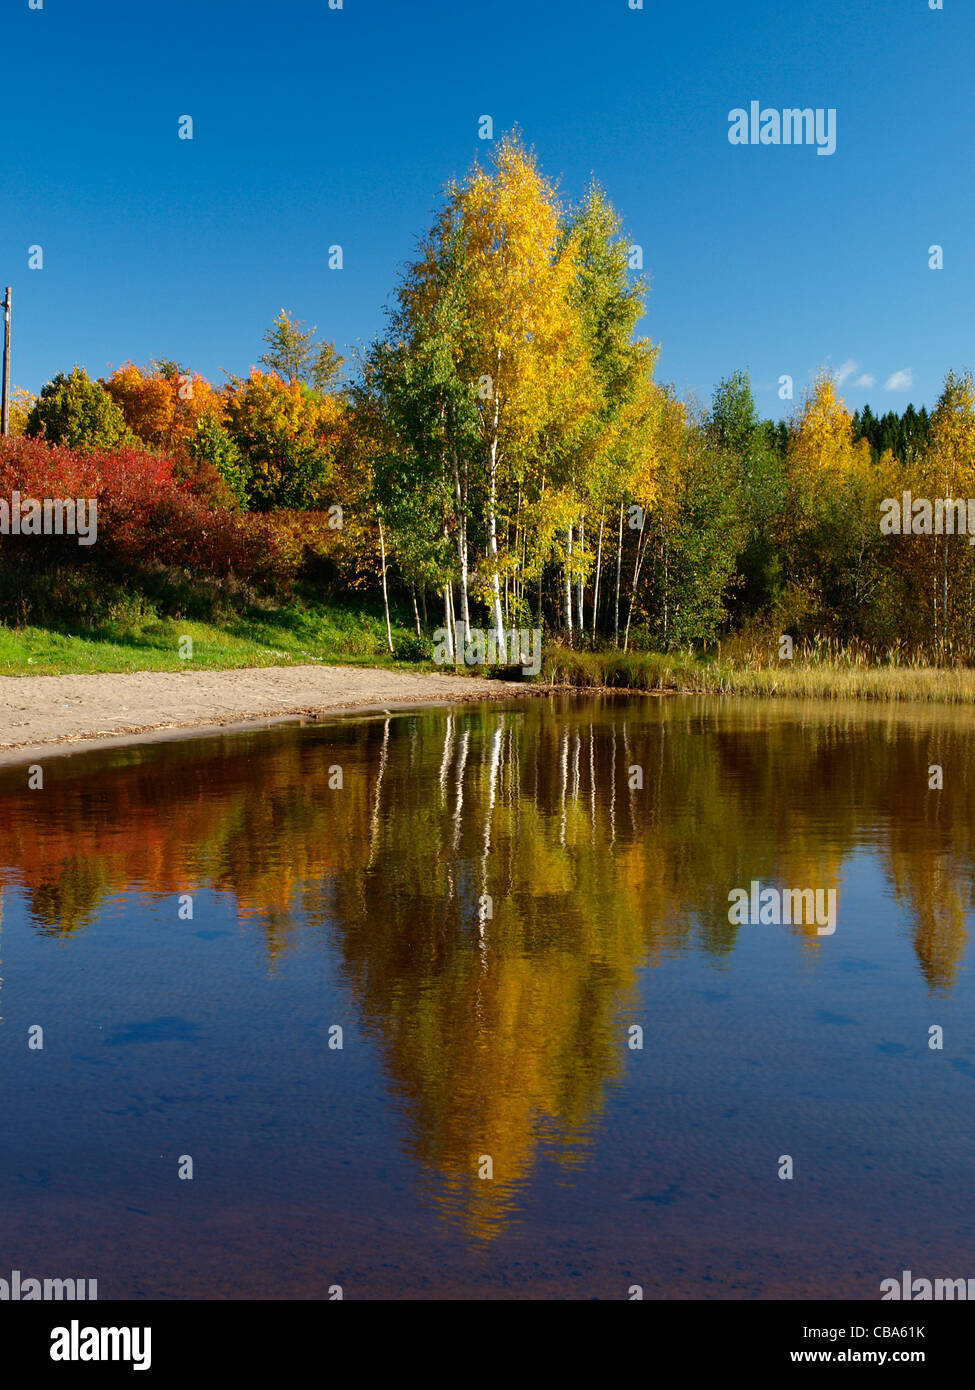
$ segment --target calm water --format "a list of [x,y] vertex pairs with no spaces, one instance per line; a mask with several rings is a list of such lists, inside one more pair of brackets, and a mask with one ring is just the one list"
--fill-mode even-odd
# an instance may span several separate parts
[[[876,1297],[886,1276],[975,1277],[975,1070],[970,931],[975,875],[975,714],[956,712],[640,699],[471,707],[194,739],[47,760],[44,790],[28,791],[26,767],[0,768],[0,1103],[0,1275],[98,1278],[100,1297],[323,1297],[338,1283],[347,1297],[623,1297],[638,1282],[648,1297]],[[751,883],[837,890],[837,929],[729,924],[728,892]],[[944,766],[944,790],[928,790],[928,766]],[[43,1051],[26,1046],[31,1026],[43,1026]],[[780,1155],[793,1157],[794,1179],[778,1178]],[[193,1157],[193,1181],[178,1178],[181,1155]],[[931,1026],[944,1028],[943,1050],[928,1047]]]

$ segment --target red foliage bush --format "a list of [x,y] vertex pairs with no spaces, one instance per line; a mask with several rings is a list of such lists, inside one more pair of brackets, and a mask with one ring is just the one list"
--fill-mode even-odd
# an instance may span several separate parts
[[[124,565],[166,565],[267,586],[286,587],[295,576],[301,554],[290,532],[276,528],[271,517],[221,510],[174,477],[172,459],[136,449],[80,453],[64,446],[48,446],[42,439],[0,439],[0,497],[10,503],[14,490],[24,499],[94,499],[97,503],[97,540],[91,551]],[[0,557],[7,538],[0,536]]]

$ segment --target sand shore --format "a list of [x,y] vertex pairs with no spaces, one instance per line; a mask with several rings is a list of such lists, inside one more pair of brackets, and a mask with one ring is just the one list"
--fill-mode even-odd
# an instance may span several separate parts
[[450,703],[523,696],[531,689],[520,684],[466,677],[449,672],[425,673],[351,667],[304,666],[215,671],[148,672],[0,678],[0,762],[20,761],[35,752],[52,754],[118,742],[131,742],[156,731],[208,729],[342,711],[402,708],[417,703]]

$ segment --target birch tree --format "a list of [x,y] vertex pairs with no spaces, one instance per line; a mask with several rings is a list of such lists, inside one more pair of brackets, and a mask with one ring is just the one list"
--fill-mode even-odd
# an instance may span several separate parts
[[540,175],[533,157],[515,136],[503,139],[490,169],[475,167],[463,186],[448,191],[453,225],[457,228],[460,256],[459,370],[473,384],[478,436],[473,461],[480,482],[487,567],[484,593],[496,630],[503,630],[498,536],[510,513],[511,483],[542,437],[570,432],[592,407],[592,377],[573,289],[576,273],[576,238],[560,239],[560,209],[553,187]]

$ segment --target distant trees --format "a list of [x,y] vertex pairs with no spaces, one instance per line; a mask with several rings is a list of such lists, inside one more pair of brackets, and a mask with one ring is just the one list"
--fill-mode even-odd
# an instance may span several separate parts
[[[732,627],[757,623],[799,637],[863,643],[870,649],[920,652],[928,660],[975,659],[975,556],[966,536],[937,530],[930,519],[935,500],[975,498],[975,390],[970,376],[949,372],[934,413],[908,407],[900,417],[891,411],[879,419],[867,407],[851,415],[837,395],[833,378],[824,372],[816,380],[785,429],[755,420],[746,374],[737,373],[719,386],[705,431],[712,448],[723,451],[730,461],[729,490],[735,496],[734,519],[742,543],[725,598]],[[920,502],[921,512],[905,519],[901,535],[884,535],[878,524],[886,497],[900,503],[905,491]]]
[[867,439],[873,458],[877,459],[887,450],[899,458],[917,458],[924,452],[928,442],[930,421],[926,408],[922,406],[918,412],[910,403],[902,415],[889,411],[879,418],[873,413],[869,405],[865,405],[862,410],[855,411],[852,418],[854,440]]

